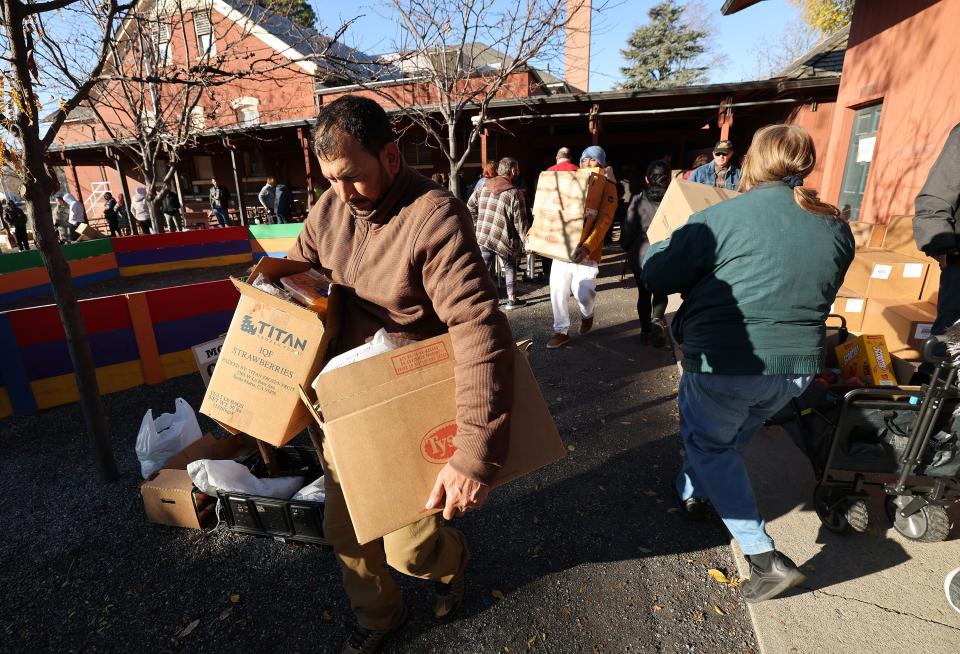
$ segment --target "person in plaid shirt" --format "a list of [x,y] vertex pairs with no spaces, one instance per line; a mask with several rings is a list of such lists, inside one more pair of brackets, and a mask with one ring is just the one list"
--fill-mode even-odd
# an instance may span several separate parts
[[505,272],[508,301],[504,308],[510,310],[523,306],[525,302],[517,298],[515,292],[516,268],[516,258],[521,253],[523,240],[529,227],[526,194],[514,184],[519,175],[519,166],[516,158],[504,157],[499,162],[497,168],[498,176],[488,180],[478,193],[474,193],[468,201],[468,206],[474,218],[477,239],[484,261],[493,277],[495,273],[495,262],[498,257]]

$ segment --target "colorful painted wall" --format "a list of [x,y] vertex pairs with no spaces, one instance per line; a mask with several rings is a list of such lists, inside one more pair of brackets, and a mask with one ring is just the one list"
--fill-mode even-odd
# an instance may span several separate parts
[[[75,287],[122,276],[126,277],[181,269],[218,267],[254,261],[263,256],[284,257],[302,229],[302,222],[283,225],[265,225],[110,238],[64,245],[63,250],[70,265]],[[51,295],[49,278],[38,250],[0,255],[0,309],[23,298]]]
[[[240,296],[230,280],[223,280],[82,300],[79,304],[91,347],[101,392],[105,394],[198,372],[191,348],[226,332]],[[303,225],[290,224],[104,239],[63,246],[77,284],[119,277],[187,268],[224,266],[266,256],[284,257]],[[26,414],[78,400],[73,367],[56,305],[0,311],[0,418]],[[0,306],[23,297],[50,294],[49,281],[37,251],[0,256]]]

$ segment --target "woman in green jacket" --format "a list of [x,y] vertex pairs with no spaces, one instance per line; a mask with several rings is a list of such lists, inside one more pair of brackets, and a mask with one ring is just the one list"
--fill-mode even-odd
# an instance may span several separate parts
[[703,518],[708,499],[748,557],[752,576],[741,588],[746,601],[761,601],[775,596],[804,579],[791,559],[776,550],[759,513],[741,453],[766,419],[803,391],[823,365],[825,342],[824,321],[854,254],[854,240],[848,224],[840,218],[837,208],[819,201],[816,192],[801,185],[817,161],[810,134],[798,126],[774,125],[759,129],[746,156],[740,189],[746,193],[697,213],[668,239],[652,246],[643,263],[643,280],[652,293],[681,293],[684,299],[671,328],[683,351],[679,401],[685,458],[676,486],[686,517]]

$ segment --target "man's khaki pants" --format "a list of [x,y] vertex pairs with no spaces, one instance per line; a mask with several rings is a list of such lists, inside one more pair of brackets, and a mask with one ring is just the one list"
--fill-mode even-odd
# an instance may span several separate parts
[[351,521],[328,444],[323,451],[323,465],[325,477],[325,496],[324,532],[343,570],[343,584],[361,628],[387,630],[396,627],[403,614],[403,601],[401,593],[387,566],[409,576],[448,583],[465,569],[469,556],[465,535],[459,530],[443,525],[439,514],[433,515],[364,545],[359,544]]

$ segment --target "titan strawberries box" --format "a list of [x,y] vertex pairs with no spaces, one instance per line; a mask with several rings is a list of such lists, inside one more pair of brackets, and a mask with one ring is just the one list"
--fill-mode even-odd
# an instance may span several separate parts
[[[439,471],[455,452],[454,437],[457,432],[453,349],[449,335],[444,335],[367,359],[321,375],[317,383],[317,401],[315,405],[301,387],[305,405],[310,407],[325,434],[325,447],[329,444],[358,541],[364,544],[433,513],[424,508]],[[494,485],[503,484],[540,468],[563,457],[565,451],[548,408],[525,356],[517,350],[515,354],[515,391],[510,440],[506,461]]]
[[[309,383],[320,370],[328,346],[335,334],[339,321],[339,290],[334,287],[329,298],[326,317],[293,302],[276,297],[246,282],[234,279],[233,283],[240,293],[240,299],[207,389],[200,411],[234,433],[242,432],[276,446],[281,446],[291,440],[309,424],[310,416],[300,399],[298,385]],[[264,257],[254,267],[248,279],[254,281],[260,273],[275,284],[281,277],[305,271],[311,266],[307,263]]]

